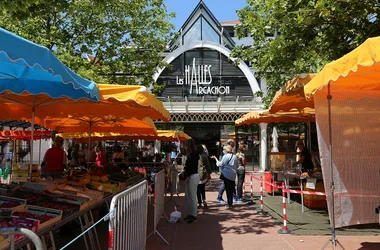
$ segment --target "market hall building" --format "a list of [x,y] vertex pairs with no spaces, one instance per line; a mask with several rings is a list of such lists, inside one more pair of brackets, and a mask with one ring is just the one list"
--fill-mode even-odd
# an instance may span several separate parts
[[[231,50],[238,45],[252,45],[252,38],[248,36],[242,39],[237,39],[234,30],[234,26],[239,25],[240,21],[219,22],[205,4],[201,0],[177,33],[178,34],[170,44],[163,60],[171,65],[170,67],[162,68],[154,75],[154,80],[158,83],[165,85],[164,91],[157,95],[171,114],[170,124],[165,128],[172,129],[181,128],[199,143],[206,144],[211,154],[218,155],[221,150],[221,145],[228,139],[235,139],[236,133],[239,141],[243,141],[248,147],[248,161],[258,163],[260,158],[266,159],[266,156],[259,158],[259,150],[258,141],[266,138],[266,133],[260,133],[266,130],[266,124],[262,124],[261,129],[257,126],[251,126],[243,131],[235,129],[234,122],[244,114],[251,111],[263,109],[263,105],[260,99],[253,95],[260,90],[266,94],[266,85],[265,80],[256,78],[254,74],[255,70],[242,61],[233,62],[230,58]],[[261,149],[261,154],[266,155],[266,142],[265,150]],[[260,134],[265,134],[264,138],[260,138]]]

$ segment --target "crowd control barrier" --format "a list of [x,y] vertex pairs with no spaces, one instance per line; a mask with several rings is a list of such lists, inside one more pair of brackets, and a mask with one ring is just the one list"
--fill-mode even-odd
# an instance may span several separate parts
[[144,181],[114,196],[111,201],[110,207],[108,245],[108,250],[141,250],[145,249],[146,241],[147,222],[148,200],[148,188],[147,181]]
[[166,171],[162,170],[160,172],[155,175],[155,181],[154,202],[154,225],[153,232],[147,237],[149,238],[153,235],[157,234],[165,243],[169,245],[168,241],[157,231],[157,227],[160,220],[163,215],[168,222],[169,222],[169,220],[167,216],[166,216],[164,212],[165,204],[165,172]]
[[177,163],[175,162],[170,166],[169,171],[169,186],[170,198],[167,202],[166,205],[167,205],[171,202],[173,202],[174,203],[176,207],[180,207],[180,205],[176,203],[174,199],[174,195],[177,195],[178,199],[179,197],[178,184],[179,180],[178,175]]

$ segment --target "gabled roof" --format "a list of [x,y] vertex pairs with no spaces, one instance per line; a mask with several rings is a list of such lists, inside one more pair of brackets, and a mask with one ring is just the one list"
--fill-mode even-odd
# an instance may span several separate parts
[[[202,0],[197,4],[197,5],[192,12],[178,31],[179,35],[181,30],[186,30],[184,29],[188,26],[190,26],[193,24],[190,24],[191,21],[196,14],[203,9],[208,15],[214,23],[219,30],[222,30],[223,26],[221,24]],[[228,33],[228,32],[224,30],[223,32],[223,36],[233,45],[235,45],[235,43],[234,41]],[[170,44],[170,48],[172,46],[175,41],[177,41],[178,37],[178,34],[172,41]]]

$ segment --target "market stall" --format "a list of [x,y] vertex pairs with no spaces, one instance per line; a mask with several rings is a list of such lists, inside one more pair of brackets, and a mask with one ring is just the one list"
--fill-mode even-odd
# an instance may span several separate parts
[[380,159],[378,143],[380,139],[379,126],[380,114],[379,110],[380,90],[379,80],[380,60],[380,37],[368,38],[364,43],[343,57],[326,65],[304,88],[306,97],[314,101],[316,113],[316,120],[318,127],[318,138],[321,155],[323,175],[327,197],[330,219],[333,232],[333,242],[335,238],[335,228],[358,224],[377,223],[379,218],[374,209],[380,205],[380,196],[378,192],[380,185],[380,174],[378,170]]

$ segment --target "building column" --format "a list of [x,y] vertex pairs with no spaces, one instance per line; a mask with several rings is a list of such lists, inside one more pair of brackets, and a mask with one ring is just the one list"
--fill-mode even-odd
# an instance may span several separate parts
[[267,152],[267,123],[260,123],[260,133],[261,131],[260,138],[260,171],[262,172],[266,170],[267,164],[267,157],[268,159]]

